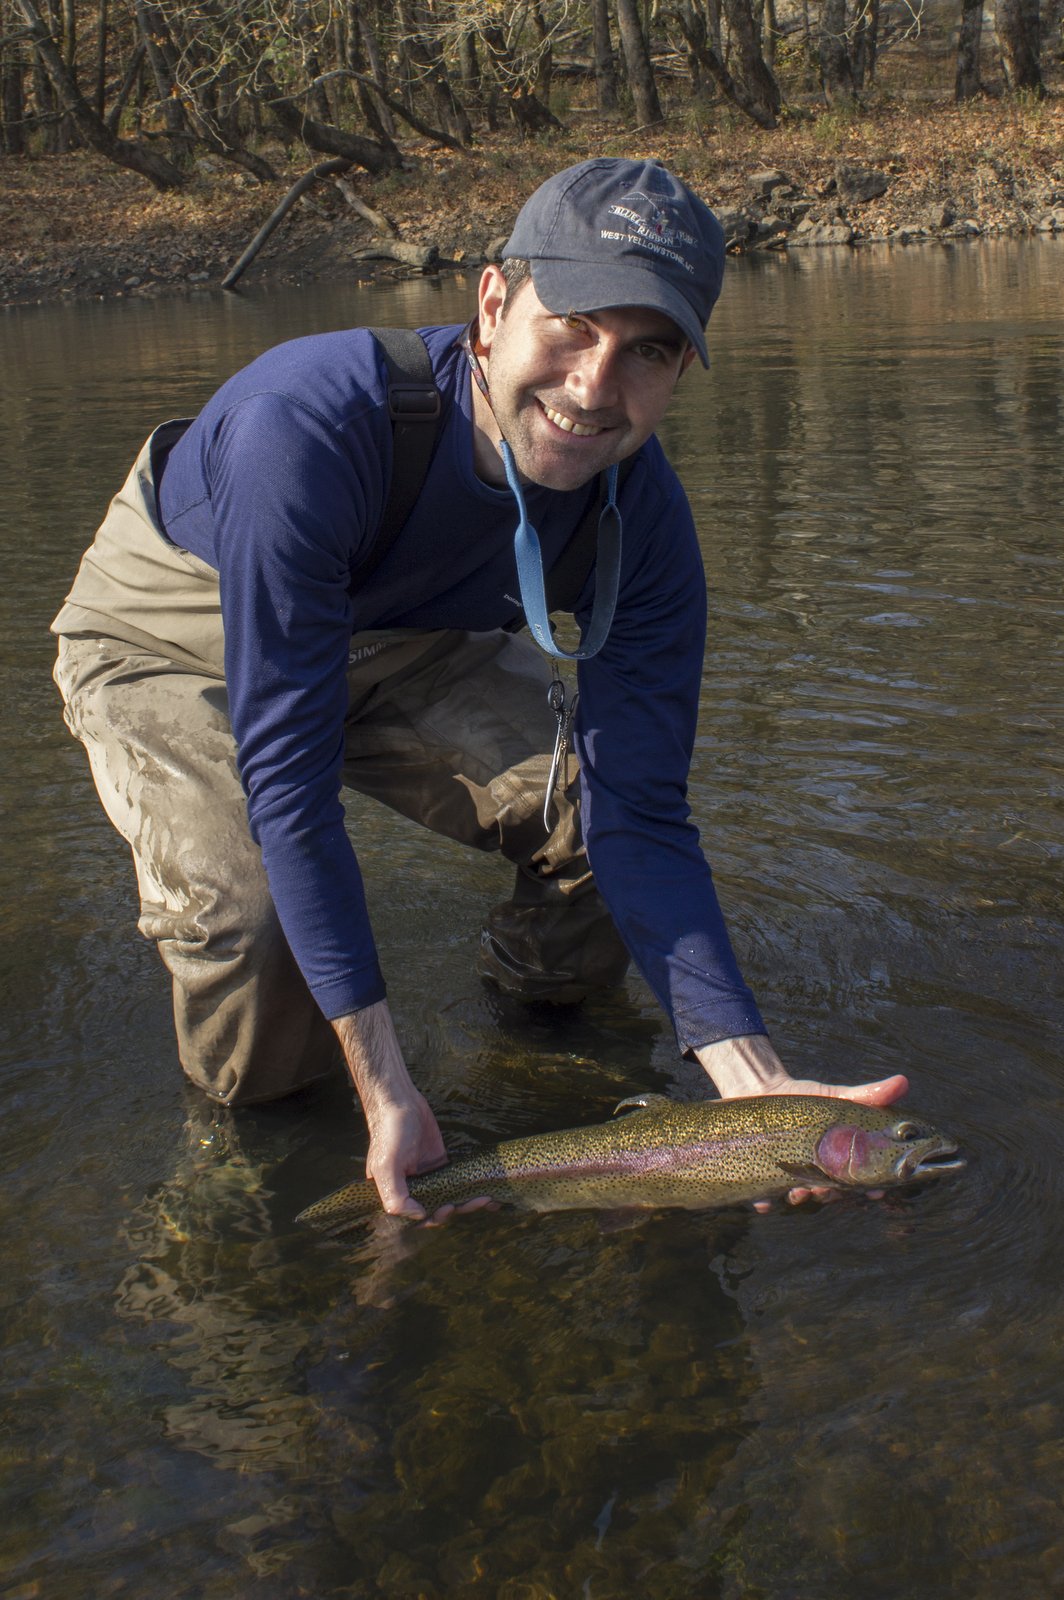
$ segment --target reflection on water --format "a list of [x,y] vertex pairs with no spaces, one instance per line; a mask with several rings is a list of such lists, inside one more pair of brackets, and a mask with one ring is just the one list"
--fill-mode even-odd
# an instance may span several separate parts
[[[350,1177],[362,1130],[342,1084],[234,1118],[181,1086],[161,970],[135,935],[132,877],[57,715],[46,626],[98,517],[148,425],[194,408],[225,373],[280,337],[354,321],[459,320],[473,286],[414,282],[391,291],[295,294],[25,310],[0,320],[0,509],[4,529],[3,1026],[0,1597],[192,1594],[216,1600],[453,1596],[818,1600],[841,1589],[866,1597],[1064,1593],[1062,1195],[1060,708],[1064,446],[1064,245],[1048,241],[753,262],[730,274],[707,380],[694,375],[664,433],[692,493],[711,582],[712,633],[692,797],[751,980],[793,1067],[846,1081],[904,1069],[915,1106],[962,1139],[968,1171],[914,1194],[767,1215],[476,1217],[439,1231],[380,1220],[335,1246],[293,1228],[299,1207]],[[357,803],[348,818],[365,845],[368,888],[408,1054],[457,1154],[490,1139],[601,1118],[635,1088],[697,1091],[645,989],[568,1019],[524,1015],[479,992],[470,965],[481,906],[499,892],[499,868]]]

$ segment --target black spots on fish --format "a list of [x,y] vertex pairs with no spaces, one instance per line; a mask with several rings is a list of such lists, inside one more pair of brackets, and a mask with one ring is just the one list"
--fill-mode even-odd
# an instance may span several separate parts
[[[681,1207],[696,1209],[767,1197],[824,1176],[817,1149],[835,1152],[829,1166],[848,1169],[841,1181],[856,1184],[893,1182],[957,1167],[956,1146],[925,1127],[921,1119],[832,1097],[774,1096],[684,1103],[654,1099],[612,1122],[511,1140],[410,1181],[411,1194],[428,1210],[481,1195],[532,1210]],[[326,1227],[345,1226],[375,1210],[379,1202],[372,1185],[358,1183],[303,1211],[299,1220]],[[872,1164],[872,1154],[895,1141],[906,1159]],[[867,1155],[861,1163],[853,1159],[858,1147]],[[911,1140],[911,1129],[924,1137]]]
[[378,1209],[379,1199],[375,1187],[367,1183],[355,1183],[335,1191],[301,1211],[295,1218],[295,1222],[308,1224],[327,1234],[332,1234],[353,1225]]

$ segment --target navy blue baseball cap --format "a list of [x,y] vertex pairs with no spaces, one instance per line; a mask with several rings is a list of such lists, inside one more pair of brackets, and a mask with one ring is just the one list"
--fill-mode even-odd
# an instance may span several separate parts
[[528,258],[536,293],[547,310],[560,314],[639,305],[660,311],[677,325],[695,348],[704,366],[709,366],[704,330],[721,289],[725,258],[723,230],[708,206],[659,162],[604,157],[583,162],[551,177],[534,192],[519,213],[502,258]]

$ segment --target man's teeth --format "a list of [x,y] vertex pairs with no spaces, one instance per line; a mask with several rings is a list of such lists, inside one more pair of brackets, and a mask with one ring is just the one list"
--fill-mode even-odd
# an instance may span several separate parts
[[544,404],[543,408],[548,419],[558,427],[577,436],[586,437],[594,436],[602,431],[601,429],[580,424],[567,417]]

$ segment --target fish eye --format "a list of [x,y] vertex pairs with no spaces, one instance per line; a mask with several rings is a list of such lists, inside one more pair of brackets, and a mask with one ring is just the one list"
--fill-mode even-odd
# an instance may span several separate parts
[[912,1121],[901,1121],[895,1125],[894,1132],[895,1137],[899,1139],[913,1139],[921,1136],[922,1130],[919,1125]]

